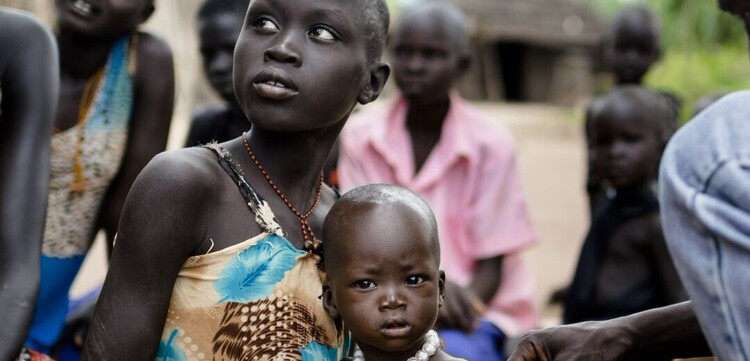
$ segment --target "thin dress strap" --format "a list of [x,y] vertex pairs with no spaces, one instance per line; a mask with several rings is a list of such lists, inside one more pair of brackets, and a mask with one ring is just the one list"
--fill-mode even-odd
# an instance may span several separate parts
[[284,237],[283,231],[275,218],[273,212],[267,202],[260,197],[252,188],[246,180],[239,167],[231,158],[229,153],[215,142],[212,142],[204,146],[211,150],[217,155],[219,164],[236,183],[241,194],[245,200],[247,205],[255,216],[255,220],[263,232]]

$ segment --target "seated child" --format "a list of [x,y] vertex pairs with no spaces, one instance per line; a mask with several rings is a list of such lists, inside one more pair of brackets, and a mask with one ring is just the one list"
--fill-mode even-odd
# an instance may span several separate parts
[[194,113],[185,145],[186,147],[207,144],[212,141],[222,142],[235,138],[244,132],[250,129],[250,124],[238,104],[233,88],[232,77],[234,48],[244,21],[245,14],[250,0],[205,0],[198,10],[197,21],[198,37],[204,72],[212,88],[224,100],[225,104],[204,108]]
[[659,218],[659,204],[654,190],[660,158],[669,134],[661,117],[669,117],[669,111],[655,92],[637,86],[622,86],[594,100],[590,108],[591,130],[595,170],[600,177],[614,188],[616,195],[593,221],[583,246],[574,278],[567,294],[563,318],[565,323],[608,319],[674,303],[686,299],[681,284],[668,254]]
[[433,329],[445,292],[445,273],[439,270],[440,250],[436,220],[426,202],[414,193],[398,186],[382,184],[374,184],[356,188],[346,193],[332,208],[325,220],[323,228],[324,244],[324,261],[327,277],[323,287],[323,303],[332,317],[343,321],[359,348],[355,353],[353,361],[394,360],[431,360],[436,361],[459,360],[442,351],[437,333]]

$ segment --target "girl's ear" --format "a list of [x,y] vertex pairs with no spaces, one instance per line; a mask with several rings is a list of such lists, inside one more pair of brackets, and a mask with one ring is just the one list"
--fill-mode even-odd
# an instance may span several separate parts
[[323,284],[323,292],[322,299],[324,308],[333,319],[335,320],[339,319],[340,316],[334,301],[332,291],[330,286],[330,282],[326,280]]
[[363,105],[371,102],[377,99],[381,93],[390,75],[390,66],[386,63],[376,63],[369,71],[370,75],[368,81],[363,86],[358,97],[358,102]]
[[442,307],[444,302],[445,294],[445,272],[441,270],[440,272],[439,270],[439,303],[439,307]]

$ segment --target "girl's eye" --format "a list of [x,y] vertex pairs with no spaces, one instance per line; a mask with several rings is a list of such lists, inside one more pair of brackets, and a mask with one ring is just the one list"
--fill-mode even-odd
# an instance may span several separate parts
[[336,36],[330,31],[322,27],[315,27],[309,31],[309,36],[310,36],[317,39],[328,42],[332,42],[336,40]]
[[279,29],[277,25],[272,21],[269,19],[265,18],[261,18],[257,20],[256,19],[255,24],[254,24],[256,28],[265,30],[269,30],[274,31]]
[[369,289],[375,287],[375,283],[369,280],[359,280],[354,283],[354,287],[360,289]]
[[422,276],[414,275],[407,278],[406,283],[410,285],[417,285],[423,283],[425,280]]

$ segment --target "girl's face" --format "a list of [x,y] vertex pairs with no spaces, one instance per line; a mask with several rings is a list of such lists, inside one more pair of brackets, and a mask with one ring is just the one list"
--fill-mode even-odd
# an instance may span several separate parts
[[56,7],[60,29],[64,31],[71,31],[90,38],[104,39],[117,37],[133,30],[150,16],[153,10],[153,0],[55,0]]
[[315,129],[336,124],[348,116],[369,79],[367,51],[368,41],[367,27],[362,25],[364,21],[364,10],[361,1],[341,0],[287,0],[281,1],[255,0],[251,4],[235,49],[234,58],[234,89],[240,106],[255,127],[272,131],[294,132]]
[[425,333],[430,330],[437,318],[444,288],[444,275],[438,269],[439,257],[435,249],[437,241],[431,238],[430,223],[412,211],[403,211],[403,206],[391,207],[378,207],[353,211],[337,232],[336,249],[332,254],[335,259],[326,264],[330,283],[324,291],[324,301],[330,309],[334,307],[360,347],[368,358],[378,355],[380,359],[407,359],[421,348]]

